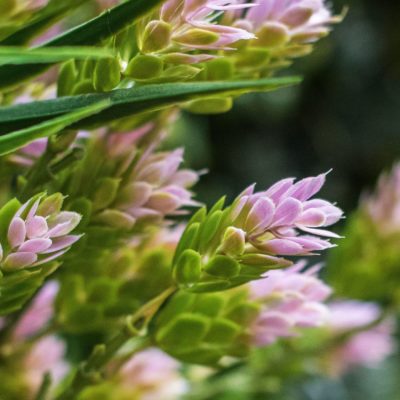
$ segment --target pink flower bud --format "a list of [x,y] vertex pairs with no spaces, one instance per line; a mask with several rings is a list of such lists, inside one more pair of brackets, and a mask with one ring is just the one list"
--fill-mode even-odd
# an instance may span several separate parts
[[[35,266],[48,262],[58,257],[66,251],[74,243],[81,237],[77,235],[68,235],[80,222],[81,216],[75,212],[63,211],[59,212],[62,202],[62,196],[53,195],[47,198],[40,198],[34,202],[30,201],[21,206],[11,221],[8,230],[8,250],[1,265],[2,269],[11,271],[13,270]],[[39,211],[42,215],[36,215]],[[54,205],[50,204],[53,200]]]

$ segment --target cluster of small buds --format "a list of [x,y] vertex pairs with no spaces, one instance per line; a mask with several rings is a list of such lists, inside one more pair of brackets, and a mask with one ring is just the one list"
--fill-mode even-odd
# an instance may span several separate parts
[[[292,0],[288,1],[272,0],[261,0],[256,2],[257,6],[246,11],[233,11],[226,14],[223,20],[230,22],[233,26],[242,28],[255,34],[256,38],[248,42],[248,46],[238,60],[239,65],[251,67],[251,61],[259,67],[257,60],[263,61],[261,50],[265,50],[264,56],[267,68],[276,68],[287,65],[284,60],[305,55],[312,50],[311,44],[329,33],[331,25],[342,20],[344,16],[333,16],[324,0]],[[249,57],[250,64],[246,66],[246,57]]]
[[[270,255],[309,255],[316,251],[324,250],[333,246],[328,240],[318,238],[317,236],[336,238],[340,237],[329,230],[321,229],[336,223],[342,216],[342,211],[330,202],[320,199],[311,199],[321,188],[325,182],[326,173],[314,177],[306,178],[295,183],[293,178],[281,180],[265,191],[261,192],[254,192],[254,186],[250,187],[241,194],[235,202],[231,214],[231,227],[222,244],[222,249],[235,247],[229,244],[231,240],[244,243],[237,248],[250,253],[258,252]],[[306,235],[298,234],[305,231]]]
[[400,232],[400,164],[396,164],[390,172],[382,175],[379,179],[375,193],[369,195],[365,195],[361,202],[361,206],[373,222],[377,230],[380,234],[387,235]]
[[192,198],[192,194],[188,189],[198,181],[198,174],[192,170],[178,169],[183,160],[183,150],[179,149],[169,152],[155,152],[153,148],[149,148],[139,159],[123,185],[119,187],[115,200],[110,208],[101,211],[97,216],[97,220],[107,223],[130,229],[140,220],[160,220],[166,217],[183,213],[182,207],[199,205]]
[[53,316],[54,312],[54,301],[59,289],[59,285],[57,281],[49,281],[43,286],[35,297],[27,310],[23,314],[19,320],[13,332],[13,339],[17,341],[22,341],[38,333],[45,328]]
[[317,274],[319,266],[303,271],[305,263],[300,262],[289,269],[269,271],[264,278],[250,283],[249,287],[251,299],[262,304],[259,314],[252,327],[252,335],[255,346],[271,345],[279,338],[298,336],[300,328],[321,327],[329,321],[329,309],[322,303],[331,295],[331,288],[318,279]]
[[141,50],[145,53],[151,53],[161,51],[167,48],[173,49],[167,57],[169,62],[175,58],[181,62],[194,63],[204,61],[212,57],[208,54],[186,55],[194,51],[228,50],[230,45],[240,40],[247,40],[256,37],[252,34],[241,28],[214,23],[220,13],[232,9],[241,9],[254,6],[250,3],[241,4],[234,0],[223,1],[219,0],[203,0],[199,1],[187,0],[167,0],[161,7],[159,19],[150,21],[144,31],[141,41]]
[[[57,385],[65,377],[69,370],[69,366],[64,357],[66,350],[65,342],[55,336],[46,336],[36,341],[24,358],[22,370],[24,374],[24,380],[29,389],[29,393],[37,393],[43,381],[44,374],[49,373],[51,376],[51,389],[54,389]],[[30,399],[34,397],[26,397]]]
[[[394,337],[395,325],[394,320],[389,317],[380,321],[380,316],[382,311],[378,305],[374,303],[368,303],[356,301],[341,301],[329,304],[330,316],[328,325],[331,332],[336,335],[344,334],[349,331],[356,329],[361,328],[360,332],[350,336],[348,340],[343,343],[338,345],[329,356],[328,371],[331,375],[336,376],[340,375],[348,371],[351,367],[360,366],[375,367],[394,351],[396,346]],[[362,329],[362,328],[372,324],[370,328]]]
[[150,348],[140,352],[135,355],[127,362],[124,365],[120,371],[117,378],[120,385],[126,392],[130,392],[135,398],[143,400],[159,400],[157,399],[173,400],[179,398],[187,392],[188,388],[188,384],[180,373],[180,363],[175,360],[157,348]]
[[37,266],[55,259],[59,257],[67,251],[81,237],[78,235],[73,235],[69,234],[77,227],[82,217],[75,212],[61,211],[63,197],[60,193],[47,197],[41,197],[30,200],[20,207],[12,218],[8,227],[7,242],[1,244],[1,269],[8,271]]
[[[320,199],[311,199],[321,188],[325,181],[326,173],[315,177],[307,178],[295,183],[293,178],[283,179],[264,192],[254,192],[254,186],[247,189],[235,200],[231,206],[223,209],[223,198],[208,213],[203,209],[192,218],[183,234],[175,255],[175,273],[177,281],[192,289],[199,289],[197,283],[201,283],[202,290],[215,284],[215,290],[237,286],[261,277],[264,273],[272,269],[287,267],[293,263],[284,256],[299,256],[310,255],[333,246],[327,238],[335,238],[339,236],[324,228],[338,221],[342,216],[342,211],[330,202]],[[212,277],[219,282],[211,282]],[[317,236],[327,237],[322,239]]]

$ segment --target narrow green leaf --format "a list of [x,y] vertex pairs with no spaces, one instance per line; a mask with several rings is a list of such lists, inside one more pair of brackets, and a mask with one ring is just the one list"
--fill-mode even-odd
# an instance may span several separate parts
[[22,26],[14,25],[8,34],[0,40],[0,45],[10,45],[14,46],[19,45],[24,45],[34,38],[39,35],[54,23],[66,16],[66,15],[90,0],[65,0],[61,1],[57,0],[53,0],[45,7],[35,12],[34,16],[30,20],[25,22]]
[[112,50],[103,48],[85,46],[77,47],[60,47],[44,48],[28,49],[20,47],[5,47],[0,46],[0,65],[12,64],[16,65],[21,64],[39,63],[37,64],[56,63],[66,61],[72,59],[100,59],[113,56]]
[[120,118],[130,116],[147,111],[159,109],[197,98],[206,97],[211,94],[238,95],[254,91],[269,91],[299,83],[300,79],[296,77],[279,78],[224,82],[204,82],[157,84],[117,90],[106,93],[97,93],[73,96],[0,108],[0,135],[40,123],[59,116],[76,111],[104,100],[110,101],[111,105],[93,117],[80,120],[71,127],[76,128],[86,127],[98,124],[104,124]]
[[110,104],[107,100],[94,104],[65,115],[55,118],[31,127],[14,132],[4,136],[0,137],[0,155],[3,155],[13,151],[36,139],[49,136],[56,133],[70,125],[82,119],[106,109]]
[[[60,35],[45,43],[42,47],[77,46],[92,45],[96,44],[105,39],[114,35],[150,11],[156,6],[162,2],[162,0],[129,0],[119,5],[80,25]],[[0,66],[0,89],[15,87],[18,83],[31,77],[40,74],[53,64],[31,64],[28,66]]]

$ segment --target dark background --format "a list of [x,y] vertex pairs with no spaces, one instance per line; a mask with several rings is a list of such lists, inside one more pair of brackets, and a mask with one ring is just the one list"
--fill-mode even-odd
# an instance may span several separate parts
[[[345,3],[351,8],[343,23],[335,27],[332,34],[318,43],[313,54],[303,59],[296,60],[290,71],[283,71],[281,75],[296,74],[304,75],[304,82],[299,86],[267,94],[252,94],[237,100],[232,111],[226,114],[208,117],[186,115],[178,130],[178,140],[185,143],[187,163],[196,168],[209,168],[209,173],[203,177],[196,190],[200,200],[210,204],[226,193],[232,198],[248,185],[256,181],[261,190],[278,179],[288,176],[304,177],[333,169],[321,196],[336,202],[349,214],[356,207],[361,193],[372,188],[379,174],[400,159],[400,1],[358,0],[346,2],[336,1],[333,6],[338,14]],[[339,382],[316,379],[294,389],[293,399],[310,400],[400,400],[400,356],[394,356],[378,369],[359,369]]]
[[[280,178],[288,176],[302,177],[333,169],[323,193],[330,200],[335,201],[348,212],[355,207],[361,192],[366,188],[371,188],[382,169],[390,167],[396,160],[400,160],[400,1],[364,0],[347,3],[350,9],[344,22],[334,27],[333,34],[317,43],[313,54],[305,58],[296,60],[290,71],[285,70],[280,75],[299,74],[305,78],[301,85],[271,93],[247,95],[237,100],[232,112],[210,117],[186,116],[185,141],[188,163],[197,168],[209,168],[209,172],[198,186],[197,191],[201,200],[211,203],[224,194],[234,195],[255,181],[263,188]],[[345,2],[335,1],[333,9],[339,14]]]

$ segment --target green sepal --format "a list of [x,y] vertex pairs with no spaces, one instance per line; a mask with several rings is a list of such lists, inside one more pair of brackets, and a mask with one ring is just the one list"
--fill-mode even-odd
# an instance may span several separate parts
[[110,91],[116,87],[120,83],[121,77],[121,69],[120,64],[118,58],[114,57],[98,60],[94,69],[93,82],[93,86],[96,91],[105,92]]
[[58,77],[57,86],[57,96],[60,97],[70,95],[76,82],[78,77],[78,73],[74,59],[63,64],[60,69]]
[[179,257],[173,269],[173,274],[174,278],[178,284],[186,286],[190,286],[198,282],[201,276],[201,272],[202,264],[201,257],[199,253],[195,251],[190,249],[185,249]]
[[124,73],[127,76],[136,80],[146,80],[156,78],[162,74],[163,68],[163,61],[159,57],[148,55],[136,55],[129,63]]
[[225,344],[229,342],[232,342],[239,333],[241,329],[239,325],[227,319],[220,318],[213,320],[213,321],[207,334],[204,340],[208,343],[217,344]]
[[18,200],[14,198],[6,203],[0,210],[0,241],[5,251],[6,245],[8,242],[7,236],[10,223],[12,219],[18,210],[21,206],[21,204]]
[[231,110],[233,105],[233,99],[230,97],[209,97],[204,99],[194,100],[183,104],[183,108],[188,111],[195,114],[218,114],[227,112]]
[[107,177],[99,180],[95,191],[93,197],[93,207],[95,211],[100,210],[106,208],[113,203],[116,198],[121,181],[121,179],[115,178]]
[[206,251],[209,243],[213,238],[217,232],[221,222],[223,215],[223,213],[220,209],[209,214],[205,221],[202,224],[200,233],[199,237],[200,247],[200,251],[202,252]]
[[82,197],[80,198],[75,199],[68,205],[68,209],[74,211],[78,213],[82,216],[82,219],[79,225],[79,228],[83,228],[87,226],[91,219],[93,209],[93,205],[91,201],[86,198]]
[[200,223],[196,222],[194,223],[189,223],[189,224],[182,235],[179,242],[175,252],[173,263],[175,263],[180,256],[184,250],[193,248],[192,249],[196,248],[195,244],[196,244],[200,227]]
[[232,60],[229,58],[217,58],[217,59],[209,61],[205,64],[206,76],[206,80],[212,81],[217,80],[229,80],[233,78],[234,72],[234,66]]
[[224,295],[213,293],[209,294],[207,293],[197,297],[192,310],[194,313],[198,313],[213,318],[219,315],[222,311],[226,303],[226,299]]
[[220,255],[216,255],[205,265],[204,269],[208,274],[219,277],[229,279],[234,277],[238,275],[240,271],[240,267],[239,263],[235,260],[227,256]]
[[71,95],[74,95],[87,94],[95,92],[95,90],[93,86],[92,79],[87,78],[80,82],[74,85],[72,89]]

